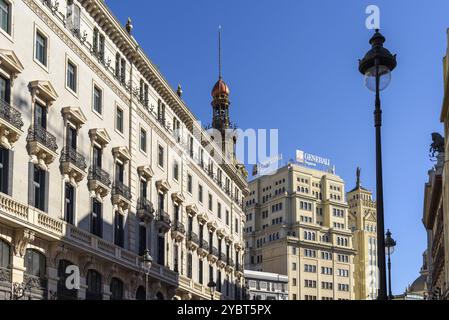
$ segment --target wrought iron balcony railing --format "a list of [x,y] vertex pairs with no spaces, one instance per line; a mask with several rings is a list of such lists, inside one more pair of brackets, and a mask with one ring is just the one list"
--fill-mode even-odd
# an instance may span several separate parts
[[56,141],[56,137],[48,132],[47,130],[37,125],[31,128],[30,128],[28,133],[27,140],[29,142],[36,141],[42,144],[46,147],[54,152],[56,152],[56,151],[58,147]]
[[65,147],[67,148],[64,148],[61,155],[60,162],[69,162],[71,163],[80,169],[84,171],[87,167],[85,159],[86,158],[75,150],[71,148]]
[[112,195],[119,195],[129,200],[131,200],[132,196],[131,197],[131,192],[130,188],[121,182],[119,181],[115,181],[114,185],[113,183],[112,192],[111,190]]
[[172,228],[175,231],[177,231],[181,233],[185,234],[185,228],[184,224],[177,220],[176,220],[173,225]]
[[141,197],[140,199],[139,197],[137,204],[137,208],[138,210],[142,210],[149,214],[154,214],[155,210],[152,202],[146,198]]
[[3,119],[7,121],[15,127],[19,129],[24,125],[23,121],[21,117],[21,113],[11,106],[5,101],[1,99],[0,100],[0,117]]
[[157,220],[159,220],[161,222],[165,223],[169,225],[171,224],[171,220],[169,214],[163,210],[162,209],[158,209],[157,212]]
[[100,182],[104,185],[108,187],[111,185],[111,182],[109,174],[105,171],[98,167],[91,167],[89,171],[89,172],[88,180],[96,180]]
[[7,268],[4,268],[0,267],[0,282],[11,282],[11,269]]
[[31,275],[27,274],[24,274],[24,282],[28,288],[33,289],[45,290],[47,287],[47,283],[48,283],[47,279],[36,276]]
[[197,234],[193,232],[189,232],[187,238],[188,241],[191,241],[197,244],[199,243],[199,239]]
[[200,242],[200,247],[205,250],[209,250],[209,245],[207,241],[202,239]]

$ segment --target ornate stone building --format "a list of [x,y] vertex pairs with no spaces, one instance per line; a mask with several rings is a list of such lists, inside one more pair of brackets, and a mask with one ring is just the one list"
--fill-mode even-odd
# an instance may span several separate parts
[[377,229],[376,204],[372,197],[372,192],[361,186],[360,171],[358,167],[356,184],[355,188],[347,193],[347,199],[349,207],[349,222],[353,235],[354,247],[356,251],[355,262],[355,296],[357,300],[373,300],[377,298],[378,282],[377,253]]
[[[242,263],[244,248],[242,199],[247,193],[246,170],[234,157],[233,146],[235,138],[222,144],[216,143],[197,121],[183,100],[181,87],[176,93],[141,49],[132,35],[131,20],[123,29],[102,0],[0,0],[0,299],[69,299],[209,299],[210,294],[207,284],[211,279],[217,283],[216,299],[232,299],[240,297],[244,284]],[[213,125],[222,135],[229,127],[229,89],[221,77],[213,89]],[[73,265],[80,270],[80,288],[69,289],[65,282]],[[147,248],[153,259],[148,286],[141,258]]]
[[272,174],[259,177],[249,183],[250,193],[245,199],[246,224],[245,233],[247,252],[245,259],[246,269],[288,275],[288,300],[355,300],[355,252],[348,211],[348,204],[345,198],[345,182],[338,176],[332,173],[290,163]]

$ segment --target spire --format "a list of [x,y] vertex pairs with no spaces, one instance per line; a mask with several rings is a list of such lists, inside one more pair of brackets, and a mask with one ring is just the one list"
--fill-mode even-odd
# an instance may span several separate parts
[[221,25],[219,25],[218,38],[218,59],[219,75],[219,79],[222,79],[221,64]]
[[358,190],[361,186],[360,179],[361,170],[360,167],[357,167],[356,176],[357,177],[356,182],[356,187]]

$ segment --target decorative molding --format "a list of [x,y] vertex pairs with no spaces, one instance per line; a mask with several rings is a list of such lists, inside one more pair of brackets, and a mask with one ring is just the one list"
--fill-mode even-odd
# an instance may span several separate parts
[[26,229],[18,229],[15,231],[14,238],[14,252],[16,256],[24,257],[26,251],[27,245],[35,240],[35,232],[25,228]]

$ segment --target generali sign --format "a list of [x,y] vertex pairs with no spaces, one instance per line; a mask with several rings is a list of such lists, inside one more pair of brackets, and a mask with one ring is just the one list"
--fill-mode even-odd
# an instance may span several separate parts
[[330,159],[307,153],[301,150],[297,150],[296,153],[296,160],[299,164],[300,163],[313,166],[320,165],[330,167]]

